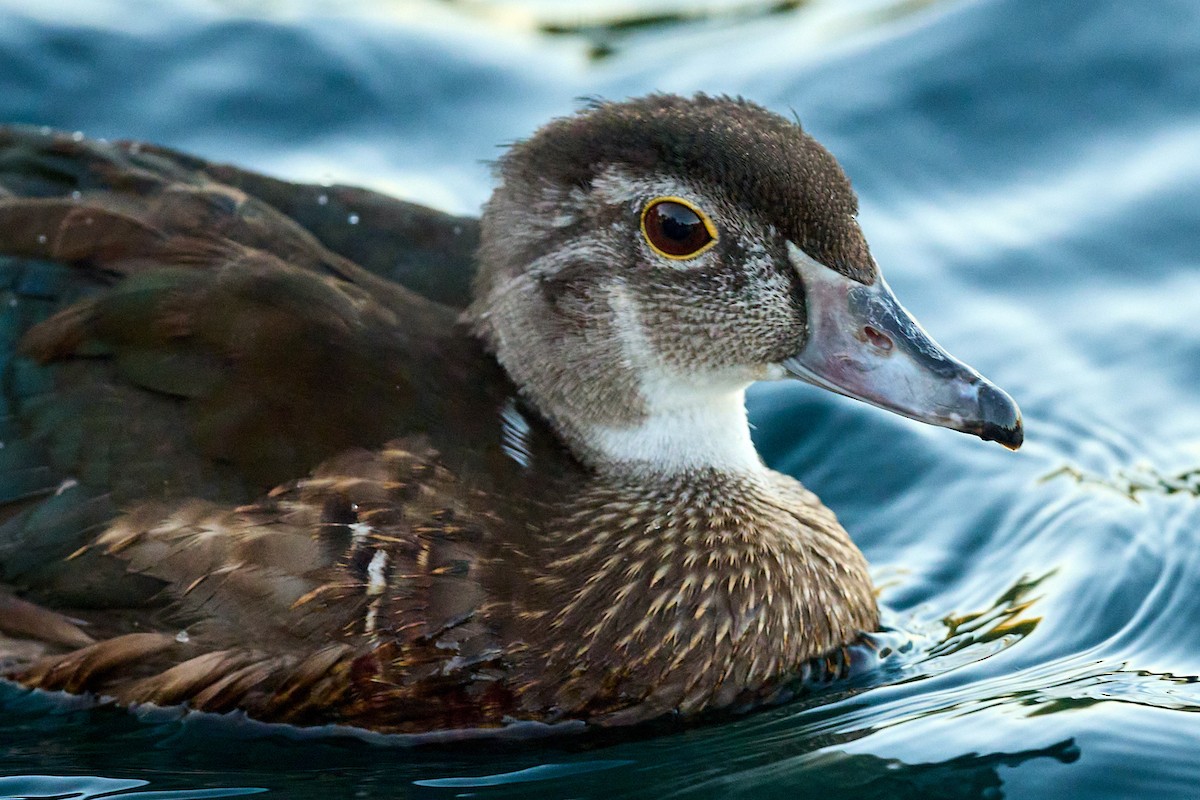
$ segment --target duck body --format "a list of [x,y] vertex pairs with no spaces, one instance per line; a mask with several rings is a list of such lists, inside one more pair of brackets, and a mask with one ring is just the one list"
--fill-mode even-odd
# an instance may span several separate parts
[[[787,123],[742,100],[655,97],[599,106],[549,126],[500,162],[501,185],[479,225],[361,190],[294,185],[145,145],[96,143],[17,127],[0,132],[0,246],[7,285],[4,447],[0,459],[0,669],[24,686],[108,695],[126,704],[176,705],[303,725],[335,723],[400,733],[574,720],[610,725],[761,704],[818,660],[878,625],[868,566],[832,513],[795,480],[764,467],[750,445],[741,393],[749,382],[795,370],[830,375],[810,345],[820,295],[873,286],[871,330],[905,348],[854,222],[852,196],[828,154]],[[933,373],[976,412],[936,421],[985,435],[1020,421],[977,376],[938,362]],[[731,175],[719,151],[708,166],[699,151],[748,143],[785,162],[773,179]],[[841,390],[915,416],[912,398],[877,399],[856,371]],[[744,198],[775,194],[786,229]],[[833,277],[806,278],[809,262],[842,264]]]

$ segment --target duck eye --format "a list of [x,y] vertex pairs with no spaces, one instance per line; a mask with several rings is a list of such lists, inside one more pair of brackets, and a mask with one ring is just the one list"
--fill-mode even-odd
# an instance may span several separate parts
[[691,259],[710,247],[716,242],[716,231],[708,217],[701,211],[680,198],[662,197],[651,201],[643,211],[641,221],[642,233],[653,250],[670,259]]

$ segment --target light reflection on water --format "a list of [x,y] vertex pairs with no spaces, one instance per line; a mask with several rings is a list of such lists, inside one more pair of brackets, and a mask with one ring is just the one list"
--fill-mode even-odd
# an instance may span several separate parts
[[577,95],[623,96],[653,90],[738,92],[799,117],[843,162],[862,195],[862,222],[878,259],[900,298],[941,342],[1014,394],[1026,414],[1028,446],[1016,455],[795,385],[757,387],[749,398],[756,440],[769,463],[801,478],[836,511],[873,563],[888,626],[874,670],[826,692],[732,722],[614,743],[576,739],[424,749],[320,735],[287,735],[237,720],[122,711],[0,687],[0,774],[78,777],[5,779],[0,796],[95,796],[103,785],[132,797],[203,797],[258,786],[285,797],[506,796],[671,797],[996,797],[1000,793],[1099,797],[1192,796],[1200,773],[1194,753],[1200,646],[1195,586],[1200,576],[1200,515],[1195,502],[1200,446],[1200,280],[1198,274],[1200,30],[1192,4],[1097,2],[1084,9],[1028,0],[940,3],[781,4],[721,2],[707,19],[623,25],[603,13],[571,22],[549,3],[376,3],[335,14],[313,2],[160,6],[134,0],[95,0],[69,16],[0,0],[0,119],[152,140],[300,179],[366,183],[457,212],[474,212],[491,185],[485,160],[548,117],[569,112]]

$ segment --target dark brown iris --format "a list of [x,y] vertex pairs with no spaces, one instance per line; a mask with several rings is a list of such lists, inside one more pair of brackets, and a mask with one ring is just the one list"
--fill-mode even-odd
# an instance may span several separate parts
[[659,253],[670,258],[685,259],[697,255],[715,241],[710,225],[697,209],[673,199],[660,199],[649,204],[643,213],[642,228],[647,241]]

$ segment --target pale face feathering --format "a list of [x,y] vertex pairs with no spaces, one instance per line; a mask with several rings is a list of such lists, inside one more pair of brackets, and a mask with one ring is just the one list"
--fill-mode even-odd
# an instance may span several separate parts
[[[919,419],[1019,445],[1021,422],[1012,400],[941,350],[899,306],[879,274],[855,219],[857,201],[836,161],[798,126],[753,104],[724,98],[654,96],[622,104],[604,104],[544,127],[533,139],[515,146],[500,164],[501,184],[485,210],[474,324],[514,380],[584,461],[594,468],[674,473],[703,467],[743,473],[763,468],[749,438],[743,390],[754,381],[793,376]],[[682,255],[657,247],[645,222],[664,202]]]

